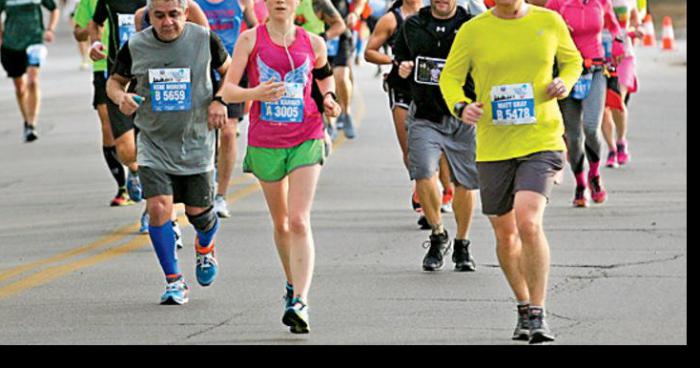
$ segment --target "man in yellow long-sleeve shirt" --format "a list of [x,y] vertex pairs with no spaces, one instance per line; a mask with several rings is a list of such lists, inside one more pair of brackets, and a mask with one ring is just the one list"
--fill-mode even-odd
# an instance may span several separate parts
[[[548,242],[543,231],[543,216],[555,173],[562,168],[564,162],[563,121],[556,100],[566,97],[582,72],[582,60],[562,18],[554,12],[527,4],[522,0],[496,0],[494,8],[466,23],[460,28],[440,78],[439,84],[446,103],[465,124],[477,124],[477,164],[481,192],[482,210],[489,218],[496,236],[499,261],[518,303],[518,321],[513,338],[537,343],[555,340],[545,321],[545,302],[550,259]],[[474,80],[477,98],[474,102],[464,95],[462,86],[469,72]],[[558,77],[552,77],[555,60],[559,71]]]

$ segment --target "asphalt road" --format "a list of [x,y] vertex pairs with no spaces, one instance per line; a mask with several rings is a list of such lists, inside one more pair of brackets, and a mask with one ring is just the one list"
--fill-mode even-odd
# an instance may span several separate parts
[[[179,253],[181,266],[191,286],[190,303],[181,307],[161,306],[157,303],[164,286],[160,269],[147,236],[135,234],[142,204],[119,208],[107,207],[116,187],[103,162],[98,120],[91,106],[91,73],[79,70],[76,47],[63,26],[56,43],[49,46],[49,60],[42,70],[42,106],[38,142],[27,144],[21,141],[21,121],[10,80],[4,78],[0,83],[0,344],[513,344],[509,338],[515,323],[515,303],[498,265],[491,228],[478,206],[470,236],[478,268],[476,273],[454,273],[450,260],[443,271],[427,274],[420,269],[427,233],[417,229],[409,200],[412,188],[402,164],[385,97],[370,65],[355,68],[358,90],[354,104],[359,136],[353,141],[340,140],[323,170],[312,215],[317,254],[315,275],[310,298],[312,333],[307,336],[291,335],[281,323],[284,278],[272,240],[272,231],[262,194],[253,177],[242,175],[239,156],[228,197],[233,217],[224,221],[217,244],[221,273],[214,286],[204,289],[195,284],[192,228],[181,215],[186,245]],[[621,169],[602,169],[610,200],[587,209],[572,209],[573,178],[568,171],[564,183],[556,187],[544,220],[553,258],[548,299],[549,321],[559,344],[687,344],[687,75],[685,42],[679,42],[679,50],[668,54],[656,49],[638,49],[641,91],[632,97],[630,117],[631,164]],[[243,123],[238,153],[244,153],[245,127]],[[450,214],[445,221],[452,234],[455,227]]]

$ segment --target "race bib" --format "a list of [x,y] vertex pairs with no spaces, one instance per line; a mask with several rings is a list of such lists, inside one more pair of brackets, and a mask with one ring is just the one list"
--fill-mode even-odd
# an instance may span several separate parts
[[135,29],[134,14],[117,14],[118,16],[119,47],[121,48],[129,39],[136,31]]
[[302,123],[304,114],[304,84],[300,83],[285,83],[285,94],[280,100],[273,102],[261,102],[261,118],[264,120],[279,123]]
[[170,68],[168,69],[149,69],[149,80],[152,110],[154,112],[183,111],[188,111],[192,108],[190,68]]
[[534,124],[536,120],[534,106],[534,95],[532,83],[525,83],[523,84],[517,84],[498,86],[494,86],[491,91],[492,118],[494,125],[511,125]]
[[446,60],[442,59],[418,56],[416,59],[414,71],[414,79],[416,83],[423,84],[433,85],[437,86],[438,84],[441,72],[445,65]]
[[327,55],[330,57],[336,57],[339,51],[339,37],[337,37],[326,41],[327,47]]
[[586,98],[590,91],[593,77],[593,73],[588,73],[582,75],[574,86],[571,93],[571,97],[578,100],[582,100]]

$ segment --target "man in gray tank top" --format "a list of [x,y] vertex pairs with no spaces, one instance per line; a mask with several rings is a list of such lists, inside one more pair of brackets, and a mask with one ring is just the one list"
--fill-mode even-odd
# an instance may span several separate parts
[[[216,277],[218,266],[214,253],[214,237],[219,227],[218,219],[212,209],[215,129],[221,129],[226,123],[227,109],[218,92],[214,98],[210,73],[212,67],[224,76],[230,63],[230,58],[218,37],[204,28],[186,21],[188,11],[187,0],[149,0],[147,5],[152,26],[132,36],[119,50],[113,72],[107,83],[107,94],[125,115],[135,114],[134,124],[141,130],[136,141],[141,180],[150,218],[149,235],[166,278],[166,290],[161,299],[161,304],[183,304],[187,302],[189,289],[180,271],[175,253],[175,236],[170,221],[173,203],[184,202],[187,218],[196,230],[196,277],[201,286],[209,286]],[[130,79],[136,79],[136,93],[126,93]]]

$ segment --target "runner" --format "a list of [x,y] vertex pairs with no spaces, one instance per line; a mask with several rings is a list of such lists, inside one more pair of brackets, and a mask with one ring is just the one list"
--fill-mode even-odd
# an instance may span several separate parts
[[[92,104],[97,113],[101,123],[102,141],[102,146],[103,156],[108,167],[117,184],[118,190],[116,195],[109,205],[114,206],[123,206],[135,203],[129,197],[126,190],[126,176],[124,168],[121,163],[117,158],[117,154],[107,112],[106,102],[108,98],[106,94],[107,66],[106,60],[102,60],[93,62],[93,100]],[[79,2],[74,15],[74,37],[80,42],[88,40],[89,36],[87,25],[93,17],[97,0],[83,0]],[[104,32],[102,39],[102,44],[108,44],[109,40],[109,32]]]
[[[235,47],[230,73],[226,74],[224,100],[233,102],[254,101],[251,109],[247,151],[244,161],[244,171],[253,173],[261,184],[274,226],[274,238],[287,280],[283,321],[293,333],[309,333],[308,297],[314,266],[314,244],[310,221],[310,213],[318,179],[324,159],[324,130],[322,118],[311,96],[314,78],[324,98],[325,114],[334,117],[341,112],[336,100],[332,73],[326,57],[326,47],[323,39],[293,24],[298,1],[294,0],[267,0],[266,4],[269,12],[267,23],[242,33]],[[244,72],[249,76],[249,88],[238,86]]]
[[[204,12],[211,28],[221,39],[228,53],[231,54],[239,36],[243,20],[248,28],[254,27],[258,24],[254,10],[253,0],[196,0]],[[217,186],[214,202],[214,210],[219,217],[227,218],[231,216],[225,198],[229,185],[237,154],[236,145],[237,124],[244,117],[244,103],[228,104],[228,121],[225,127],[220,130],[219,139],[218,161],[216,178]],[[214,79],[215,83],[214,88],[216,91],[222,82],[222,76],[215,72]],[[246,84],[245,77],[242,83]]]
[[[495,0],[495,7],[462,27],[457,36],[440,79],[440,86],[447,103],[466,125],[477,126],[477,162],[481,191],[482,212],[488,216],[495,233],[499,262],[518,304],[518,321],[512,338],[537,343],[555,340],[545,320],[545,303],[550,260],[548,242],[543,229],[543,216],[555,172],[563,167],[564,159],[563,127],[561,114],[556,101],[566,96],[580,75],[582,59],[561,17],[548,9],[526,5],[523,0]],[[466,97],[461,87],[468,73],[474,78],[477,98]],[[560,76],[553,79],[555,57]]]
[[[346,27],[345,22],[330,0],[301,0],[296,9],[294,21],[296,25],[303,27],[306,31],[320,36],[325,40],[334,40],[346,31]],[[327,129],[326,146],[326,154],[328,155],[332,146],[332,141],[337,138],[337,131],[334,119],[327,119],[324,114],[324,123]],[[318,108],[319,112],[323,113],[324,104],[323,99],[318,87],[315,82],[312,91],[312,96]]]
[[[574,207],[588,207],[588,201],[585,190],[590,189],[591,200],[596,203],[603,203],[608,197],[599,171],[602,152],[600,130],[605,105],[606,85],[604,52],[602,44],[602,31],[605,26],[614,38],[612,54],[616,59],[624,54],[621,31],[609,0],[548,0],[546,7],[561,14],[567,24],[576,45],[584,60],[585,66],[583,74],[570,95],[559,102],[564,119],[568,158],[576,181],[575,195],[573,202]],[[587,179],[584,166],[586,158],[590,167]]]
[[[392,65],[390,72],[384,76],[384,88],[389,97],[389,106],[391,110],[396,134],[403,156],[403,162],[410,175],[410,167],[408,153],[407,131],[405,122],[409,107],[411,103],[410,88],[407,80],[399,77],[398,72],[398,67],[388,53],[389,46],[393,49],[398,31],[407,18],[417,13],[422,5],[422,0],[399,0],[394,2],[385,15],[380,18],[375,27],[374,31],[371,35],[365,53],[365,59],[369,62],[379,65]],[[418,196],[414,185],[411,201],[414,210],[420,214],[418,222],[421,229],[428,230],[432,228],[422,213]],[[445,160],[441,158],[439,169],[443,169]],[[378,50],[385,46],[387,50],[384,54]],[[447,174],[449,186],[449,168]]]
[[[117,56],[113,73],[107,84],[108,95],[126,116],[136,113],[134,123],[140,130],[138,137],[138,158],[150,220],[149,235],[166,278],[166,291],[161,298],[161,304],[185,304],[188,300],[189,288],[179,268],[175,252],[175,236],[170,223],[173,203],[183,202],[189,222],[195,227],[196,275],[200,286],[210,286],[217,276],[218,268],[214,250],[215,244],[214,238],[219,226],[218,218],[213,210],[212,176],[214,165],[215,129],[221,129],[226,123],[226,105],[218,93],[212,100],[213,92],[209,67],[224,75],[230,64],[230,59],[218,37],[205,28],[186,21],[188,11],[187,0],[150,0],[148,10],[153,32],[139,32],[124,43]],[[136,79],[135,93],[126,92],[131,79]]]
[[[641,19],[638,14],[636,0],[612,0],[612,4],[619,23],[623,30],[622,34],[624,41],[625,51],[624,55],[616,69],[618,77],[621,99],[626,102],[630,93],[637,91],[638,87],[636,72],[636,60],[633,43],[633,38],[643,38]],[[620,105],[621,109],[606,107],[602,125],[603,134],[609,149],[606,166],[612,168],[627,164],[630,159],[627,138],[628,116],[626,103]],[[604,44],[611,44],[612,38],[608,31],[603,36]],[[605,47],[607,60],[607,51],[610,47]]]
[[[0,0],[0,19],[4,11],[6,14],[4,24],[0,24],[0,57],[1,63],[9,78],[13,79],[17,101],[21,115],[24,120],[23,125],[24,129],[23,136],[25,142],[32,142],[38,139],[37,127],[41,98],[39,79],[39,69],[46,56],[47,50],[42,42],[53,42],[55,30],[59,20],[60,13],[53,0],[24,1],[20,0]],[[44,27],[41,6],[50,11],[50,16],[48,26]]]
[[331,0],[332,4],[338,11],[345,21],[347,29],[337,38],[328,38],[328,59],[333,68],[334,77],[338,92],[339,100],[342,110],[342,114],[337,118],[336,125],[336,129],[342,129],[345,135],[349,139],[354,139],[356,136],[351,110],[351,104],[353,92],[353,87],[351,65],[352,53],[353,53],[352,30],[356,23],[360,21],[362,12],[365,4],[367,0]]
[[[61,0],[61,11],[67,19],[71,28],[75,29],[76,25],[74,18],[80,3],[80,0]],[[90,46],[87,37],[77,40],[78,49],[81,59],[80,66],[80,70],[88,70],[92,64],[89,55]],[[85,26],[81,26],[82,29],[85,29]]]
[[[107,66],[110,76],[115,62],[117,51],[130,37],[135,32],[134,13],[141,7],[147,5],[145,0],[124,1],[114,0],[98,0],[92,20],[88,25],[91,44],[90,56],[93,61],[107,59]],[[127,184],[127,190],[131,199],[136,202],[141,202],[143,193],[138,172],[138,165],[136,159],[136,150],[134,124],[132,118],[123,114],[115,103],[108,99],[107,103],[108,115],[119,160],[128,167]],[[101,28],[108,19],[110,41],[105,55],[105,46],[101,41]],[[144,214],[142,218],[142,233],[146,221]],[[136,86],[132,83],[130,87],[132,91]]]
[[[438,84],[439,76],[458,28],[473,17],[462,7],[457,5],[455,0],[431,0],[431,7],[424,7],[402,25],[394,44],[395,59],[399,66],[399,77],[409,80],[410,92],[412,101],[406,119],[409,162],[411,178],[416,180],[416,188],[423,211],[431,227],[432,232],[427,243],[429,249],[423,260],[423,270],[434,271],[443,268],[443,256],[449,252],[449,235],[443,225],[440,210],[441,202],[436,180],[440,157],[444,154],[451,170],[451,178],[455,185],[453,205],[457,227],[452,258],[458,271],[475,271],[476,264],[469,251],[470,242],[468,236],[474,205],[474,195],[478,185],[475,161],[475,129],[462,123],[451,115],[448,107],[440,97]],[[465,93],[473,96],[473,85],[468,81]]]

